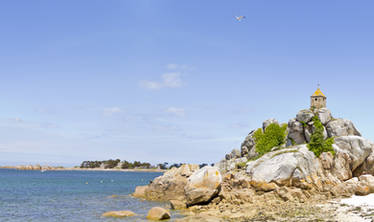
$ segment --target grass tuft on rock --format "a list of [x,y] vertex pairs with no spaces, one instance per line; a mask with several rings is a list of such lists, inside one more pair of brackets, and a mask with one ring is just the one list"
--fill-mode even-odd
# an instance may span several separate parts
[[322,152],[331,152],[335,156],[335,152],[332,146],[334,142],[334,138],[333,137],[325,139],[324,138],[324,134],[323,136],[324,129],[323,125],[317,115],[313,117],[314,126],[315,128],[313,133],[311,136],[310,141],[307,145],[308,149],[314,153],[318,158]]
[[287,153],[294,153],[299,151],[297,150],[284,150],[279,152],[278,152],[274,154],[273,154],[271,158],[273,158],[279,155]]
[[261,128],[255,131],[254,135],[253,135],[256,145],[256,152],[261,156],[270,151],[274,147],[280,146],[281,145],[285,142],[286,134],[287,124],[280,125],[276,123],[271,123],[271,124],[267,126],[264,132]]
[[246,167],[246,165],[248,161],[244,162],[238,163],[236,165],[236,169],[245,169]]

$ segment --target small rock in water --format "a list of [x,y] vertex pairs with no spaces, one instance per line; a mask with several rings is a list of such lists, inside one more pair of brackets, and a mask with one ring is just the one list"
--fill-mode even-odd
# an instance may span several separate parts
[[103,213],[102,216],[105,217],[114,217],[118,218],[127,217],[136,216],[136,214],[134,212],[130,211],[108,211],[110,212]]
[[116,198],[120,196],[117,195],[110,195],[112,196],[108,196],[108,198]]
[[171,216],[169,212],[166,210],[160,207],[154,207],[148,211],[147,219],[152,220],[159,220],[170,219]]

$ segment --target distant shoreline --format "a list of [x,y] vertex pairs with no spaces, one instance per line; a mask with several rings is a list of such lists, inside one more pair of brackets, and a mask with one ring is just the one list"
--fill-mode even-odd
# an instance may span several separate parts
[[167,170],[157,169],[113,169],[93,168],[85,168],[65,167],[61,167],[41,166],[43,167],[35,166],[0,166],[0,169],[8,169],[23,170],[42,171],[107,171],[126,172],[164,172]]

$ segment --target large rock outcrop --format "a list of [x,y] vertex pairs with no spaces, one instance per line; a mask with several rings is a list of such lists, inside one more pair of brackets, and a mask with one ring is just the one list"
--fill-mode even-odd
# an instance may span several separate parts
[[374,152],[374,144],[370,141],[358,136],[343,136],[335,139],[335,143],[333,147],[335,152],[335,156],[329,153],[324,153],[318,158],[309,150],[306,145],[300,145],[271,152],[254,161],[248,161],[246,170],[253,183],[269,183],[273,182],[279,185],[296,185],[302,183],[302,187],[306,184],[313,186],[317,189],[324,190],[328,189],[344,181],[352,178],[356,171],[363,172],[362,168],[369,169],[374,169],[373,162],[368,161],[368,158],[373,156]]
[[296,120],[299,122],[304,123],[302,122],[306,123],[311,121],[314,116],[314,114],[311,110],[307,109],[299,111],[297,115],[296,116]]
[[[276,147],[273,152],[268,153],[256,160],[247,162],[246,170],[249,177],[253,184],[265,184],[274,183],[278,185],[287,185],[298,183],[308,184],[320,190],[327,190],[334,186],[355,176],[359,176],[365,174],[374,174],[374,147],[373,143],[363,138],[351,121],[344,119],[334,119],[329,110],[324,108],[313,110],[302,110],[297,113],[296,118],[290,119],[288,123],[287,133],[287,143],[280,147]],[[334,137],[335,141],[333,145],[335,155],[328,153],[324,153],[317,159],[312,152],[306,146],[315,130],[313,119],[316,115],[324,127],[323,135],[325,140],[329,137]],[[229,172],[238,169],[238,164],[242,165],[245,161],[244,157],[250,160],[259,155],[255,151],[256,144],[253,137],[254,129],[245,139],[241,147],[241,154],[242,158],[233,158],[216,164],[224,172]],[[269,119],[264,122],[262,128],[266,128],[270,123],[279,123],[274,119]]]
[[134,197],[148,199],[146,200],[170,201],[172,205],[186,206],[186,205],[190,206],[196,204],[209,202],[213,198],[219,193],[222,180],[222,176],[217,167],[206,166],[200,169],[198,165],[190,164],[185,164],[178,168],[173,168],[167,171],[161,176],[154,179],[149,185],[136,187],[135,191],[133,194]]
[[313,153],[309,151],[306,145],[299,145],[299,146],[292,148],[283,149],[278,151],[271,152],[266,154],[257,160],[248,162],[246,171],[252,180],[258,182],[264,182],[268,183],[273,182],[280,185],[292,184],[292,181],[296,179],[299,181],[303,179],[307,181],[307,177],[317,173],[317,171],[320,167],[319,163],[315,158]]
[[361,136],[361,133],[358,131],[350,120],[342,119],[336,119],[329,122],[326,127],[327,128],[328,136],[331,137],[350,136],[350,135]]
[[225,159],[227,160],[239,158],[241,157],[241,151],[237,149],[234,149],[230,152],[232,153],[226,154]]
[[205,166],[196,172],[188,178],[187,186],[186,184],[185,188],[185,192],[187,200],[187,204],[188,206],[200,203],[207,203],[219,193],[222,180],[222,178],[218,168],[217,167]]
[[186,186],[188,177],[190,177],[193,173],[199,169],[199,166],[195,164],[185,164],[178,168],[173,168],[165,172],[164,175],[158,177],[153,180],[149,185],[145,186],[141,186],[137,187],[133,196],[146,199],[153,200],[162,200],[166,201],[174,199],[175,200],[185,200],[184,186]]
[[[303,110],[288,122],[286,133],[287,144],[278,143],[274,148],[266,149],[266,153],[261,156],[256,152],[256,143],[254,137],[255,129],[249,133],[241,145],[241,150],[233,149],[225,158],[213,167],[208,166],[201,169],[185,165],[178,169],[172,169],[146,186],[137,188],[133,196],[143,196],[148,199],[171,200],[171,205],[176,209],[187,207],[194,209],[214,209],[214,214],[219,214],[225,217],[231,217],[233,213],[231,206],[241,206],[251,203],[252,208],[260,202],[266,205],[268,201],[278,203],[283,201],[290,202],[305,202],[313,199],[317,201],[324,200],[337,196],[365,195],[374,192],[374,143],[362,137],[351,121],[343,119],[334,119],[327,108],[314,110]],[[324,139],[334,137],[333,151],[318,153],[319,157],[309,150],[307,144],[315,131],[316,126],[321,128],[322,123]],[[273,118],[265,121],[259,129],[264,130],[272,123],[280,124]],[[321,124],[313,121],[318,121],[315,116],[320,120]]]
[[[275,187],[269,184],[273,183],[279,186],[288,185],[296,185],[312,187],[319,190],[328,190],[344,181],[348,180],[355,176],[359,176],[365,174],[374,174],[374,147],[373,143],[361,137],[360,133],[355,127],[351,121],[343,119],[334,119],[328,109],[324,108],[315,110],[302,110],[292,119],[288,122],[287,135],[288,141],[285,149],[284,146],[271,150],[277,150],[268,153],[256,160],[247,162],[246,171],[253,186],[260,186]],[[313,153],[309,151],[305,143],[309,142],[315,128],[313,120],[314,115],[318,117],[322,124],[324,129],[324,139],[331,137],[335,137],[335,142],[333,145],[335,155],[328,153],[324,153],[317,159]],[[224,172],[230,172],[238,167],[233,168],[234,164],[243,163],[244,160],[239,158],[217,166],[224,168]],[[242,145],[245,151],[247,147],[255,148],[255,144],[253,138],[253,130],[246,138]],[[251,148],[246,152],[241,152],[248,158]],[[263,125],[273,122],[268,120]]]
[[[331,114],[330,110],[326,108],[320,108],[322,109],[311,110],[307,109],[299,111],[296,116],[296,118],[289,119],[287,130],[287,136],[285,144],[281,147],[290,147],[294,145],[305,144],[310,142],[311,137],[315,130],[313,119],[314,115],[318,117],[322,124],[324,129],[323,134],[325,140],[329,137],[334,137],[336,138],[344,136],[361,136],[360,132],[355,127],[351,121],[343,119],[334,119]],[[227,172],[236,169],[236,166],[244,162],[246,157],[249,160],[257,157],[256,146],[254,135],[255,130],[252,130],[244,140],[241,145],[240,153],[235,149],[229,154],[227,154],[225,159],[216,164],[220,169],[221,172]],[[374,155],[367,159],[363,165],[360,165],[357,171],[364,172],[374,172],[374,169],[370,168],[374,161]],[[348,158],[347,154],[338,154],[340,161],[336,164],[342,166],[350,161]],[[273,118],[263,121],[262,130],[265,130],[271,123],[275,123],[279,124],[277,120]],[[343,174],[339,178],[347,178],[347,175],[343,177],[344,172],[340,172]]]
[[305,136],[303,123],[300,122],[295,119],[291,119],[288,123],[288,137],[291,142],[290,146],[291,145],[296,144],[302,144],[306,142]]
[[362,165],[369,155],[373,153],[374,148],[374,144],[370,141],[359,136],[343,136],[341,137],[336,137],[335,141],[337,152],[341,152],[346,153],[349,155],[351,161],[349,162],[350,168],[349,170],[353,172],[354,171],[361,165]]
[[214,165],[214,166],[218,168],[220,172],[224,173],[230,171],[235,170],[239,164],[246,163],[248,161],[247,157],[242,157],[240,158],[233,159],[227,160],[222,160]]
[[246,157],[251,158],[257,155],[258,155],[255,150],[255,141],[253,136],[255,131],[253,129],[246,137],[242,144],[241,145],[241,153],[242,157]]
[[367,195],[371,193],[374,193],[374,176],[370,175],[362,175],[359,177],[355,177],[351,179],[339,184],[333,188],[332,187],[331,191],[334,196],[338,196],[349,197],[355,194],[358,195]]
[[320,120],[323,125],[325,125],[330,121],[332,120],[332,116],[330,110],[329,110],[326,108],[323,108],[316,110],[316,113]]
[[363,164],[362,164],[357,168],[356,169],[353,173],[354,173],[353,175],[357,177],[358,176],[366,174],[374,175],[374,152],[372,152],[366,159]]

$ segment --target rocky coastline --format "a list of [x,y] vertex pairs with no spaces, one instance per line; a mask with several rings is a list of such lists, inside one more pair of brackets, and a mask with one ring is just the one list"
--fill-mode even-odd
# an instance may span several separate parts
[[[255,130],[251,131],[242,143],[241,148],[232,150],[224,159],[213,166],[206,166],[200,169],[198,165],[188,164],[166,171],[162,176],[155,178],[149,185],[137,187],[132,196],[148,200],[169,201],[172,209],[177,209],[187,216],[179,221],[344,221],[342,214],[350,215],[347,211],[338,211],[340,199],[357,195],[367,195],[374,192],[374,143],[364,138],[350,120],[333,118],[330,111],[324,107],[320,109],[299,111],[296,116],[287,123],[286,135],[280,146],[273,147],[270,151],[260,155],[261,150],[256,148]],[[310,150],[310,142],[316,129],[314,122],[317,118],[322,123],[324,139],[332,138],[333,143],[331,152],[323,152],[318,155]],[[264,121],[261,131],[266,132],[267,127],[272,125],[286,126],[273,119]],[[368,219],[374,219],[369,213]],[[353,218],[347,216],[346,221]],[[361,215],[364,222],[365,217]]]

